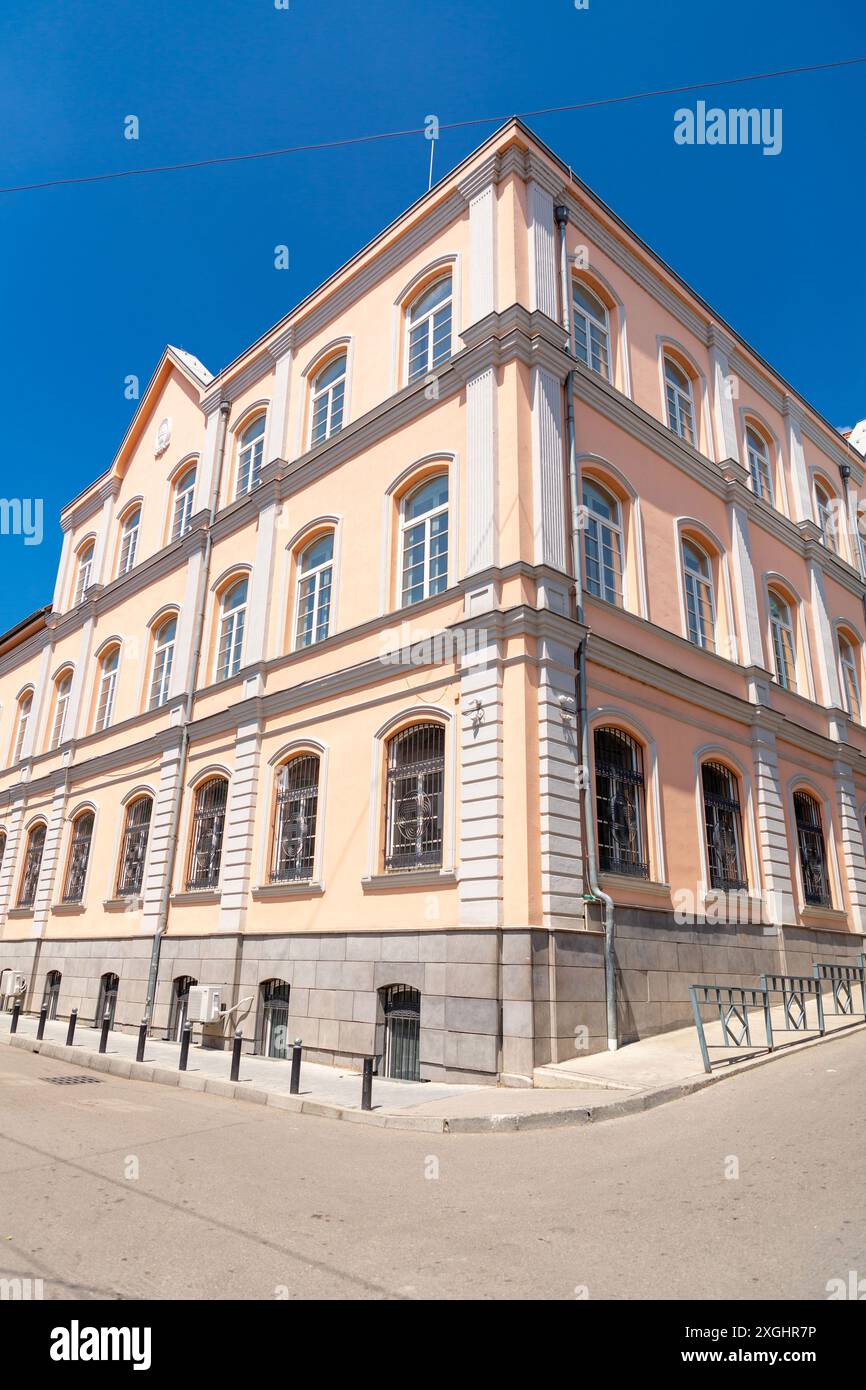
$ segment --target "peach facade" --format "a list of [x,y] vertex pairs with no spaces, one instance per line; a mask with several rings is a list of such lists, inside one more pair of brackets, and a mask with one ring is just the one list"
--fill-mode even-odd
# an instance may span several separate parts
[[535,1066],[608,1045],[602,919],[605,894],[613,900],[618,1041],[687,1023],[689,982],[752,983],[761,970],[809,970],[814,960],[855,961],[866,925],[863,551],[850,517],[863,483],[863,458],[515,119],[216,378],[188,353],[168,347],[110,468],[63,511],[63,548],[52,605],[0,640],[0,967],[26,976],[26,1007],[78,1008],[87,1020],[109,1004],[119,1025],[177,1030],[189,981],[219,988],[233,1015],[205,1035],[216,1046],[241,1025],[249,1046],[281,1056],[287,1037],[301,1036],[311,1056],[348,1065],[373,1052],[383,1068],[457,1079],[529,1078]]

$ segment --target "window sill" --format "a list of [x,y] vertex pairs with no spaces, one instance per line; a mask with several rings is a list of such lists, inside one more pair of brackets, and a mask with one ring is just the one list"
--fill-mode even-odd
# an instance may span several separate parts
[[847,928],[848,918],[846,913],[837,909],[805,904],[801,904],[800,913],[803,918],[811,918],[830,927]]
[[180,906],[199,904],[213,905],[221,903],[221,894],[219,890],[185,890],[171,895],[169,904]]
[[419,870],[397,870],[365,877],[360,881],[364,894],[416,888],[445,887],[457,883],[457,873],[452,869],[427,868]]
[[35,911],[34,907],[16,907],[9,910],[8,915],[9,920],[33,918]]
[[604,889],[614,891],[628,890],[670,901],[671,895],[671,888],[669,884],[645,878],[638,875],[620,874],[613,872],[602,872],[599,876],[599,884]]
[[85,903],[75,902],[77,903],[59,903],[52,905],[51,910],[52,915],[63,916],[70,916],[83,914],[86,910]]
[[103,900],[103,909],[107,912],[117,913],[131,911],[138,911],[142,908],[143,902],[142,898],[138,896],[131,896]]
[[304,880],[261,885],[253,889],[251,895],[255,901],[278,901],[297,898],[307,898],[321,896],[324,892],[324,885],[318,880]]

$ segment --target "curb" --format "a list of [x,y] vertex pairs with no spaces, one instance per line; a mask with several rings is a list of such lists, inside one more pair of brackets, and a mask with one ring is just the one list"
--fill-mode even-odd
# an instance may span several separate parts
[[368,1111],[263,1090],[247,1084],[191,1073],[42,1040],[9,1034],[0,1035],[0,1043],[121,1078],[154,1083],[313,1116],[388,1129],[420,1133],[453,1134],[506,1133],[584,1126],[634,1115],[690,1095],[748,1071],[840,1037],[848,1037],[866,1030],[866,1020],[818,1037],[787,1045],[784,1050],[742,1060],[739,1064],[670,1085],[644,1090],[601,1106],[584,1106],[561,1110],[444,1117],[409,1115],[380,1110]]

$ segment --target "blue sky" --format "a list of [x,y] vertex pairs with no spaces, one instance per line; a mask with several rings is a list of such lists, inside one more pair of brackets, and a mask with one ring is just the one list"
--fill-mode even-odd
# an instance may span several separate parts
[[[697,6],[687,0],[593,0],[580,12],[570,0],[291,0],[288,12],[265,0],[156,0],[137,5],[78,0],[72,6],[7,0],[0,13],[0,186],[215,156],[422,125],[431,112],[444,122],[491,116],[491,123],[443,133],[436,150],[436,174],[444,174],[512,112],[866,54],[866,13],[857,0],[734,0]],[[60,543],[58,509],[108,466],[135,408],[124,396],[124,378],[133,373],[146,383],[166,341],[185,347],[215,373],[426,189],[429,145],[416,137],[206,169],[0,196],[4,423],[0,496],[43,496],[46,539],[37,547],[0,535],[0,631],[51,597]],[[866,416],[866,262],[863,251],[866,181],[862,173],[866,66],[707,91],[710,104],[782,107],[784,148],[776,158],[746,147],[682,147],[673,142],[674,110],[702,93],[529,119],[540,136],[827,417],[840,426]],[[290,270],[274,269],[274,246],[290,247]],[[123,139],[124,117],[139,117],[140,140]]]

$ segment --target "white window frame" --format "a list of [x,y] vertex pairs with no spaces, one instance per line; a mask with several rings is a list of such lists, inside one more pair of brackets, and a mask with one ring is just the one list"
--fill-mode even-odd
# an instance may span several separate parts
[[[850,717],[858,722],[862,722],[861,713],[862,708],[860,679],[858,670],[860,643],[855,644],[846,634],[837,630],[837,646],[841,687],[847,711]],[[849,687],[849,682],[846,678],[846,670],[850,678],[850,682],[853,687],[853,693]],[[847,649],[848,657],[843,653]]]
[[[697,417],[694,399],[693,381],[686,369],[671,355],[665,351],[662,362],[662,372],[665,400],[665,412],[668,428],[681,439],[692,447],[697,449]],[[668,379],[668,369],[669,365],[685,379],[688,388],[685,392],[678,383]],[[690,435],[682,429],[684,407],[688,410],[690,425]]]
[[[305,543],[297,552],[297,574],[295,588],[295,607],[293,627],[293,650],[304,650],[329,637],[333,629],[335,559],[336,549],[336,531],[327,529]],[[312,581],[313,606],[309,640],[302,643],[299,627],[301,617],[302,591],[303,585]],[[309,569],[303,570],[303,560],[308,551],[321,542],[327,536],[331,537],[331,558]],[[315,635],[319,627],[325,575],[329,573],[330,578],[327,590],[327,629],[321,638]]]
[[[775,505],[770,452],[770,447],[764,436],[752,424],[746,423],[746,448],[752,489],[756,494],[771,505]],[[753,439],[759,446],[759,450],[753,447]]]
[[118,573],[119,577],[129,573],[135,565],[140,532],[141,516],[141,505],[137,504],[127,515],[122,524],[122,531]]
[[72,685],[72,671],[67,671],[58,678],[55,684],[55,704],[49,750],[54,752],[63,741]]
[[[619,498],[603,482],[591,475],[584,475],[581,481],[581,501],[586,513],[586,533],[584,541],[584,582],[587,591],[594,597],[621,607],[625,607],[625,576],[624,569],[625,551],[622,506]],[[607,592],[602,578],[602,593],[595,593],[589,585],[586,543],[593,523],[598,533],[609,532],[615,543],[610,545],[611,552],[615,551],[618,562],[619,593],[612,596]],[[595,513],[584,499],[584,490],[589,484],[607,497],[614,506],[616,521],[610,521]],[[596,544],[601,555],[604,541],[597,539]],[[604,566],[599,564],[600,571],[603,576]]]
[[[249,575],[242,575],[225,586],[220,601],[220,617],[216,655],[214,680],[218,683],[233,678],[241,668],[243,661],[243,651],[246,622],[246,615],[249,599]],[[247,587],[243,601],[230,609],[225,608],[227,599],[242,584]],[[224,649],[230,659],[223,665],[222,654]]]
[[[154,631],[151,676],[148,692],[148,710],[154,710],[168,702],[177,634],[177,614],[170,614],[163,619]],[[161,635],[170,625],[174,625],[174,630],[169,640],[161,639]]]
[[[717,618],[711,557],[701,545],[690,537],[681,535],[680,539],[685,613],[685,626],[688,639],[692,644],[701,649],[715,652],[717,648],[716,634],[717,626]],[[700,599],[699,585],[706,586],[711,625],[711,631],[708,635],[701,631],[697,637],[693,634],[689,619],[689,590],[694,590],[693,596],[696,615],[703,611]],[[707,565],[708,576],[697,576],[686,564],[686,549],[687,545],[701,556]]]
[[20,697],[17,706],[17,720],[12,762],[16,764],[21,761],[33,708],[34,692],[31,690]]
[[[345,422],[348,387],[348,353],[343,351],[334,355],[317,370],[311,382],[309,415],[310,413],[308,447],[312,448],[325,442],[342,429]],[[321,401],[325,402],[324,411],[325,429],[318,439],[315,435],[317,408]],[[318,386],[320,378],[334,367],[338,362],[342,362],[342,371],[324,386]],[[339,405],[339,418],[335,421],[335,393],[342,387]]]
[[[594,290],[582,279],[576,276],[572,280],[572,298],[571,302],[572,322],[572,336],[575,355],[586,366],[607,381],[611,382],[611,350],[609,316],[609,310]],[[590,313],[586,306],[577,302],[576,295],[578,288],[597,304],[602,311],[602,318]],[[583,329],[586,345],[586,357],[582,356],[578,347],[577,326],[579,318],[583,323]],[[592,359],[596,355],[604,364],[605,370],[596,367]],[[602,341],[603,354],[596,350],[599,337]]]
[[248,495],[259,485],[264,456],[264,448],[267,425],[267,413],[263,411],[258,413],[244,425],[237,438],[237,481],[235,501]]
[[813,482],[813,490],[817,521],[824,545],[834,554],[840,554],[839,539],[835,532],[835,526],[833,514],[833,503],[838,500],[829,488],[822,480],[815,478]]
[[171,531],[169,539],[171,543],[181,538],[188,532],[193,511],[194,496],[197,477],[197,463],[191,463],[182,473],[174,485]]
[[[400,531],[398,553],[398,608],[409,608],[431,597],[431,544],[433,519],[445,513],[448,523],[446,530],[447,537],[445,582],[442,588],[436,590],[436,596],[448,589],[452,547],[450,506],[452,492],[450,474],[444,470],[424,478],[406,491],[400,501]],[[424,561],[423,592],[421,596],[410,600],[404,597],[404,569],[406,538],[409,531],[424,524]],[[414,496],[433,481],[444,476],[448,489],[448,496],[445,502],[416,518],[408,518],[407,513],[408,506]]]
[[[112,724],[121,650],[119,646],[115,646],[100,658],[100,673],[95,720],[95,731],[100,732],[109,728]],[[113,659],[114,663],[110,670],[106,663]]]
[[[454,270],[448,269],[443,273],[432,277],[406,304],[404,337],[405,371],[406,384],[413,384],[424,379],[451,359],[453,355],[455,309]],[[435,319],[447,308],[450,317],[447,355],[433,363],[433,341],[436,329]],[[415,322],[412,318],[414,306],[444,280],[449,281],[449,293],[442,301],[427,311]],[[412,335],[423,327],[425,331],[425,346],[423,370],[412,371]]]
[[78,564],[73,606],[77,607],[84,599],[86,592],[92,581],[92,573],[95,550],[95,541],[88,541],[80,550],[78,554]]
[[[780,687],[796,693],[798,688],[797,665],[796,625],[790,602],[780,593],[772,588],[767,588],[771,646],[773,654],[774,678]],[[791,670],[788,674],[785,669],[786,663],[779,658],[785,651],[784,637],[785,633],[789,637]],[[787,621],[773,611],[774,602],[777,608],[783,605],[787,613]]]

